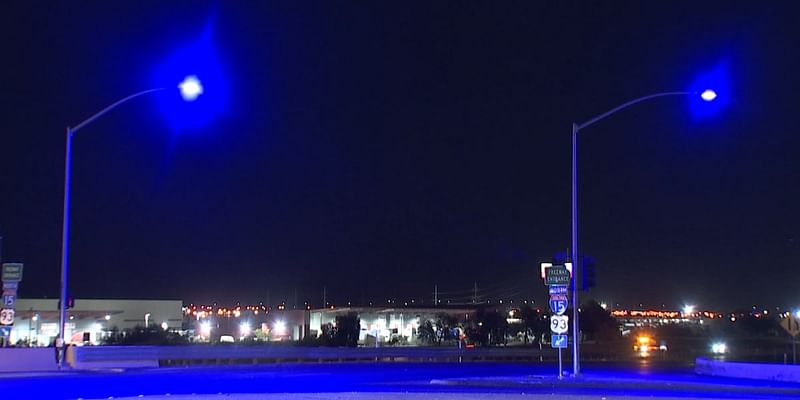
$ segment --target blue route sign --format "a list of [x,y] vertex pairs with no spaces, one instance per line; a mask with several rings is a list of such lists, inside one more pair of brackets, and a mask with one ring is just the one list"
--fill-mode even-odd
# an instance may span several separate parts
[[0,328],[0,337],[9,337],[11,332],[12,328],[11,326],[3,326],[1,327]]
[[568,346],[568,335],[560,335],[555,334],[551,335],[551,347],[554,348],[567,348]]
[[3,308],[14,308],[15,305],[16,295],[4,294],[3,297]]
[[548,287],[548,291],[550,295],[559,294],[567,294],[568,292],[567,288],[569,288],[565,285],[552,285]]
[[563,315],[566,311],[568,307],[568,302],[566,298],[562,299],[563,298],[551,298],[549,301],[550,310],[557,315]]

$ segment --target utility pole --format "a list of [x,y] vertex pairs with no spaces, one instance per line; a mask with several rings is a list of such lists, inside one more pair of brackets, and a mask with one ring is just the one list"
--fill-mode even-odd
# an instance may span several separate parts
[[323,303],[322,308],[327,308],[327,290],[325,286],[323,288]]
[[477,283],[478,282],[474,281],[473,296],[473,304],[477,304]]
[[435,284],[434,287],[434,306],[435,308],[438,304],[438,285]]

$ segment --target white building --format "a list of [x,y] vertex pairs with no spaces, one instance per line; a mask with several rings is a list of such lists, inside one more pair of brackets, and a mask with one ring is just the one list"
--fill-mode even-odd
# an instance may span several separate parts
[[395,341],[399,344],[411,344],[415,342],[420,325],[430,320],[434,322],[439,314],[446,314],[454,316],[457,320],[461,321],[473,319],[475,315],[475,308],[395,308],[373,307],[344,307],[336,308],[315,309],[310,311],[310,334],[317,337],[320,333],[323,325],[335,322],[337,316],[355,313],[360,320],[360,331],[358,343],[362,345],[374,344],[377,337],[379,343],[385,343]]
[[[182,300],[145,300],[123,299],[75,299],[73,308],[67,310],[65,337],[67,343],[86,343],[97,344],[105,332],[115,328],[122,330],[142,326],[157,326],[165,329],[180,329],[183,321]],[[48,346],[59,334],[59,320],[58,299],[17,299],[15,305],[16,315],[10,338],[12,344],[22,341],[35,346]]]

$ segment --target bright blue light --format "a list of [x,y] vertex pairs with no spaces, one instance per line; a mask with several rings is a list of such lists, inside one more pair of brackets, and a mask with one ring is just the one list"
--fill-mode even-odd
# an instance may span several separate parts
[[721,63],[710,70],[698,76],[698,77],[689,89],[690,92],[701,94],[698,96],[691,96],[689,103],[691,114],[694,118],[702,119],[714,116],[724,109],[731,101],[731,93],[727,63]]
[[170,95],[158,96],[159,107],[174,130],[181,131],[202,128],[225,112],[227,108],[229,87],[218,56],[213,45],[211,24],[209,24],[199,39],[176,52],[162,64],[155,69],[153,86],[178,88]]
[[203,88],[201,83],[197,77],[193,75],[190,75],[185,78],[178,86],[181,92],[183,99],[190,102],[196,100],[199,95],[203,93]]
[[[705,90],[701,93],[701,98],[706,101],[713,101],[717,96],[716,92],[714,90],[709,89]],[[202,93],[202,88],[201,91]]]

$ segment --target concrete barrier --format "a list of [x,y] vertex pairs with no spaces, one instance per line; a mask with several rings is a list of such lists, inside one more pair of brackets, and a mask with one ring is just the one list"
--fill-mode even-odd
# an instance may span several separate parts
[[45,371],[54,371],[58,370],[55,358],[55,348],[0,348],[0,372],[22,372]]
[[702,375],[737,378],[752,379],[800,383],[800,365],[767,364],[757,363],[731,362],[713,360],[709,360],[705,358],[697,358],[695,365],[695,373]]
[[[519,348],[460,349],[452,347],[396,347],[374,348],[343,348],[283,346],[188,345],[186,346],[91,346],[75,347],[73,356],[70,360],[70,366],[79,369],[152,367],[162,365],[173,365],[207,363],[215,364],[308,361],[312,362],[329,361],[395,361],[418,360],[455,361],[497,360],[538,360],[543,353],[537,349]],[[545,357],[549,356],[552,351],[544,351]]]

